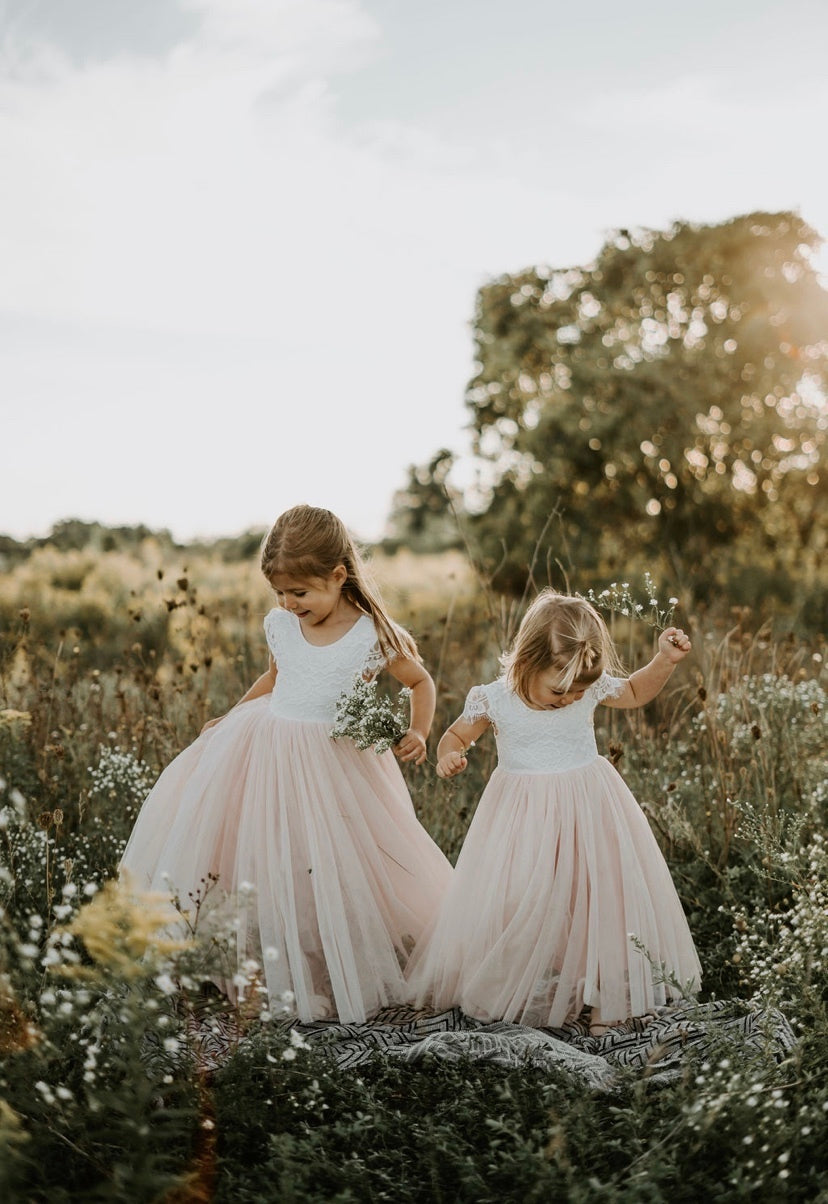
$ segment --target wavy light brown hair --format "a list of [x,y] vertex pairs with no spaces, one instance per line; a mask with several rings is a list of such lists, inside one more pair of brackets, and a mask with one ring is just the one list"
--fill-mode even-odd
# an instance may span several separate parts
[[501,657],[501,664],[509,687],[525,702],[530,703],[529,695],[532,679],[540,672],[555,670],[559,675],[558,687],[564,694],[574,687],[585,687],[593,683],[604,671],[623,672],[621,663],[604,620],[593,606],[581,597],[560,594],[547,588],[534,600],[523,618],[510,650]]
[[325,580],[339,564],[345,567],[347,575],[342,591],[346,598],[373,620],[381,650],[386,657],[396,654],[421,661],[414,639],[390,618],[378,589],[372,580],[357,544],[340,519],[328,510],[307,505],[298,505],[283,513],[276,521],[264,540],[261,549],[261,566],[264,576],[272,585],[274,576],[284,573],[299,580]]

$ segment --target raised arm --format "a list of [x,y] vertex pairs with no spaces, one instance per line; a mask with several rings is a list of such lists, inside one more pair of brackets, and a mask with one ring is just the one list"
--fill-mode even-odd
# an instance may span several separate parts
[[654,657],[647,665],[633,673],[627,680],[624,688],[619,695],[603,700],[605,705],[618,708],[630,709],[642,706],[652,700],[659,693],[671,676],[676,666],[691,651],[691,642],[682,629],[671,627],[661,633],[658,640],[658,649]]
[[387,664],[388,672],[399,682],[410,690],[410,713],[409,728],[403,737],[393,748],[394,754],[402,761],[422,764],[427,758],[427,741],[433,720],[436,703],[436,692],[433,680],[422,664],[412,658],[397,656]]
[[466,754],[468,749],[491,725],[490,719],[484,716],[471,723],[462,717],[454,721],[444,733],[438,744],[437,753],[438,761],[436,769],[437,775],[442,778],[450,778],[463,771],[468,765]]
[[[277,668],[272,656],[269,657],[269,669],[257,679],[235,705],[236,706],[271,693],[275,684],[277,673]],[[208,720],[201,729],[202,733],[220,722],[224,715]]]

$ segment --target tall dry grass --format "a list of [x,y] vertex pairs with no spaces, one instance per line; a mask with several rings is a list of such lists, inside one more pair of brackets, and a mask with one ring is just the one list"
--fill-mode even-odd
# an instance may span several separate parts
[[[95,901],[114,870],[148,784],[204,723],[236,701],[267,663],[261,620],[273,601],[254,564],[227,563],[206,548],[170,553],[149,539],[132,552],[64,553],[45,547],[5,574],[0,585],[0,852],[0,1191],[16,1199],[159,1199],[187,1187],[228,1199],[262,1167],[273,1182],[289,1168],[294,1182],[324,1181],[332,1191],[376,1193],[389,1175],[403,1199],[450,1198],[454,1190],[484,1199],[495,1147],[474,1137],[493,1120],[503,1144],[497,1182],[520,1184],[521,1199],[556,1190],[564,1198],[634,1200],[643,1166],[652,1199],[721,1197],[722,1174],[735,1198],[819,1199],[817,1157],[828,1139],[828,1026],[825,967],[828,921],[823,904],[828,855],[822,838],[828,814],[824,637],[795,635],[744,608],[677,616],[692,633],[694,651],[652,705],[631,713],[602,708],[597,723],[599,744],[624,774],[662,845],[700,950],[707,994],[746,1001],[755,996],[784,1007],[801,1041],[786,1067],[739,1063],[737,1049],[658,1100],[637,1087],[610,1109],[553,1085],[567,1104],[562,1113],[545,1087],[493,1078],[467,1067],[414,1077],[408,1067],[338,1077],[318,1067],[305,1074],[276,1031],[265,1031],[208,1084],[186,1055],[186,997],[170,994],[175,967],[161,958],[134,979],[95,959],[95,938],[85,948],[82,934],[102,917],[129,949],[129,922]],[[491,679],[521,612],[521,603],[495,597],[462,554],[418,558],[402,553],[374,558],[374,571],[395,617],[412,630],[439,688],[433,740],[455,718],[471,685]],[[419,817],[451,859],[455,859],[496,755],[490,736],[473,751],[467,773],[447,783],[436,778],[433,764],[404,770]],[[614,612],[609,619],[629,669],[651,655],[654,629]],[[392,1152],[404,1147],[394,1117],[418,1138],[404,1188]],[[360,1149],[361,1171],[326,1162],[325,1149]],[[419,1096],[405,1112],[412,1082],[436,1111],[423,1128]],[[74,964],[92,968],[88,977],[57,974]],[[647,1132],[651,1143],[630,1148],[630,1132]],[[594,1179],[605,1195],[576,1192]]]

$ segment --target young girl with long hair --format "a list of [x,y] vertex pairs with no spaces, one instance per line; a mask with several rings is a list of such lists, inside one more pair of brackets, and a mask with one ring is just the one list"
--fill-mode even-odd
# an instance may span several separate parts
[[503,676],[469,691],[463,713],[444,733],[437,748],[439,777],[450,778],[466,769],[468,748],[490,728],[494,730],[499,760],[477,806],[442,907],[409,961],[408,974],[415,1002],[441,1009],[456,1005],[477,1019],[514,1021],[538,1027],[558,1027],[589,1009],[591,1033],[601,1036],[607,1027],[647,1012],[700,982],[699,960],[670,873],[644,815],[614,766],[598,753],[593,726],[596,705],[635,709],[654,699],[691,647],[683,630],[671,627],[660,634],[654,659],[627,678],[615,676],[621,667],[604,621],[587,600],[546,590],[530,605],[510,651],[502,657]]
[[[335,1015],[347,1022],[362,1021],[382,1006],[408,999],[402,971],[411,948],[440,902],[452,872],[448,861],[418,821],[397,760],[421,764],[435,707],[434,685],[409,634],[391,619],[344,524],[328,510],[302,505],[283,513],[266,537],[261,553],[261,568],[279,602],[263,619],[270,665],[229,713],[206,724],[200,736],[165,769],[140,811],[119,869],[138,888],[175,893],[181,901],[196,896],[213,876],[212,903],[235,917],[239,963],[254,960],[273,1000],[295,997],[295,1011],[303,1021]],[[391,752],[359,751],[351,740],[330,738],[337,702],[358,677],[371,680],[382,668],[410,691],[410,727]],[[232,975],[219,985],[234,997]]]

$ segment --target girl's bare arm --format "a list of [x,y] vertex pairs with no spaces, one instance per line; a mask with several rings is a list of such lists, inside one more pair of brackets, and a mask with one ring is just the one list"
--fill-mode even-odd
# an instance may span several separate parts
[[653,658],[647,665],[633,673],[627,680],[624,688],[619,695],[604,700],[605,705],[618,708],[629,709],[640,707],[652,700],[659,693],[671,676],[676,666],[691,651],[691,642],[682,629],[672,627],[664,630],[660,635],[658,641],[658,650]]
[[[259,677],[235,705],[236,706],[271,693],[275,684],[277,673],[277,668],[271,655],[268,670]],[[224,716],[217,716],[203,725],[202,732],[219,723]]]
[[468,749],[491,725],[491,721],[485,716],[471,724],[461,717],[453,722],[440,739],[437,750],[438,763],[436,768],[438,776],[442,778],[450,778],[463,771],[468,765],[466,754]]
[[420,764],[426,760],[427,750],[427,741],[433,720],[436,703],[436,692],[433,680],[422,664],[411,658],[398,656],[388,663],[388,672],[399,682],[410,690],[410,714],[409,729],[393,749],[395,755],[402,761]]

